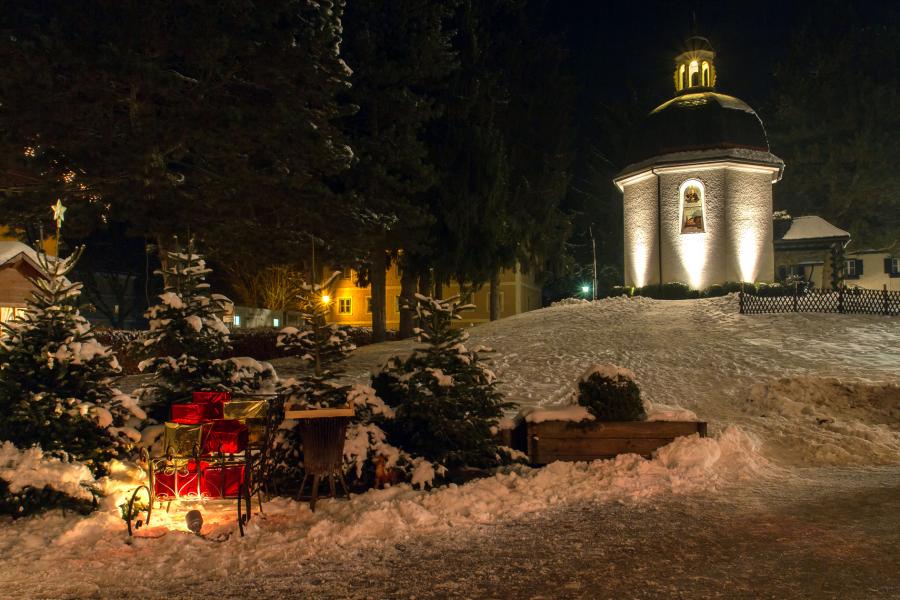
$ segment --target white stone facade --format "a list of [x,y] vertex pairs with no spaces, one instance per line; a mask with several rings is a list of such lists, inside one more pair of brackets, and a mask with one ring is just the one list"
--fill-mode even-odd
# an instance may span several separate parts
[[[774,263],[772,205],[772,185],[780,171],[777,167],[721,161],[695,165],[670,165],[648,169],[616,180],[624,194],[625,285],[638,287],[657,283],[682,282],[694,289],[703,289],[711,285],[732,281],[774,281]],[[682,233],[682,200],[680,190],[687,180],[698,180],[704,192],[703,205],[704,232]]]

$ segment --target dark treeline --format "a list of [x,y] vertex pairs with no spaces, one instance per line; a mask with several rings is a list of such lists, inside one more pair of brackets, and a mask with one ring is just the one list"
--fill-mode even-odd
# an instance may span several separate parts
[[[70,246],[85,239],[107,255],[84,260],[112,271],[109,248],[121,248],[121,261],[143,269],[147,244],[161,257],[175,235],[197,237],[239,302],[265,304],[257,276],[270,268],[310,276],[312,263],[355,268],[361,283],[373,285],[373,327],[378,338],[385,328],[385,272],[394,263],[401,269],[402,296],[437,291],[452,278],[470,289],[490,286],[493,315],[499,311],[498,273],[518,264],[544,281],[547,298],[571,295],[590,278],[595,246],[601,287],[621,283],[621,198],[613,186],[634,122],[671,95],[670,62],[681,40],[699,26],[720,52],[720,88],[753,103],[766,123],[773,151],[788,162],[785,180],[776,187],[776,206],[797,213],[817,213],[850,231],[861,245],[886,244],[898,236],[900,181],[891,162],[897,154],[898,27],[894,8],[875,13],[840,4],[827,11],[788,4],[774,22],[762,9],[749,16],[723,4],[693,12],[667,1],[638,6],[534,0],[292,0],[207,2],[176,0],[46,0],[4,3],[0,16],[0,133],[3,169],[0,221],[33,240],[53,227],[49,207],[58,197],[69,207],[63,238]],[[405,335],[412,326],[411,314],[401,316]],[[649,35],[655,22],[664,36]]]

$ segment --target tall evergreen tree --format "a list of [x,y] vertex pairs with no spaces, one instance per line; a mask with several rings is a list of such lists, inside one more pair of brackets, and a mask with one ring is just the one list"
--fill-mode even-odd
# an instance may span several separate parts
[[374,340],[384,340],[386,325],[386,271],[399,250],[414,252],[424,242],[430,217],[422,202],[422,195],[434,185],[436,177],[422,139],[423,127],[440,113],[435,101],[436,90],[452,68],[454,63],[447,21],[453,2],[400,0],[386,4],[377,0],[358,0],[349,4],[344,18],[345,36],[342,51],[354,73],[351,79],[350,99],[359,110],[345,121],[345,130],[358,159],[347,177],[348,185],[362,198],[366,209],[388,218],[366,233],[367,254],[365,264],[372,290],[372,323]]
[[258,263],[284,262],[284,256],[305,254],[309,232],[322,239],[343,227],[352,227],[358,214],[349,200],[335,195],[334,178],[349,165],[352,153],[333,121],[346,111],[336,97],[346,89],[350,71],[340,58],[342,0],[297,0],[201,2],[123,0],[51,1],[10,5],[0,15],[0,78],[4,83],[0,120],[2,150],[38,177],[39,184],[27,195],[0,203],[0,220],[9,223],[52,194],[69,198],[72,232],[79,221],[96,226],[101,218],[128,223],[132,232],[157,240],[163,262],[171,235],[189,232],[202,238],[218,258],[229,261],[244,260],[250,253]]
[[788,55],[775,70],[774,117],[767,125],[773,151],[784,159],[788,167],[783,180],[774,189],[776,206],[795,215],[817,214],[849,231],[859,244],[870,247],[890,243],[900,237],[900,178],[896,174],[896,157],[900,152],[900,139],[895,133],[900,127],[900,14],[895,5],[870,5],[863,11],[851,3],[829,2],[826,9],[820,6],[810,7],[802,28],[797,33]]

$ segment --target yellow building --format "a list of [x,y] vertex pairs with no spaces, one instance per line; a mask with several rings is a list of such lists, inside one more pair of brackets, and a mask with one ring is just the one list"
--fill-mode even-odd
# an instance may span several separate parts
[[[357,285],[357,273],[348,269],[339,280],[335,289],[329,317],[329,321],[337,324],[357,326],[371,326],[371,286],[362,287]],[[536,284],[533,276],[518,269],[501,271],[500,286],[500,294],[501,318],[518,314],[541,307],[541,288]],[[386,322],[388,330],[399,328],[400,312],[399,301],[401,288],[399,271],[396,265],[392,265],[387,273],[386,280]],[[489,286],[486,285],[467,300],[476,305],[476,309],[462,313],[462,324],[474,324],[489,321]],[[443,286],[442,296],[446,298],[459,293],[459,285],[452,281],[451,284]]]

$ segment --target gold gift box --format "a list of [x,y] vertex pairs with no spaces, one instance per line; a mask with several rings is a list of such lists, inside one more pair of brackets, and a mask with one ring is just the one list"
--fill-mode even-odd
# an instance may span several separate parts
[[212,424],[211,423],[195,424],[184,424],[165,422],[164,449],[165,453],[174,456],[193,456],[200,453],[202,449],[204,436],[205,436]]
[[225,419],[262,419],[266,417],[268,412],[268,401],[261,399],[254,400],[233,400],[225,403],[223,407]]
[[248,427],[249,433],[249,444],[252,446],[257,446],[264,443],[266,434],[266,425],[264,421],[258,420],[245,421]]

